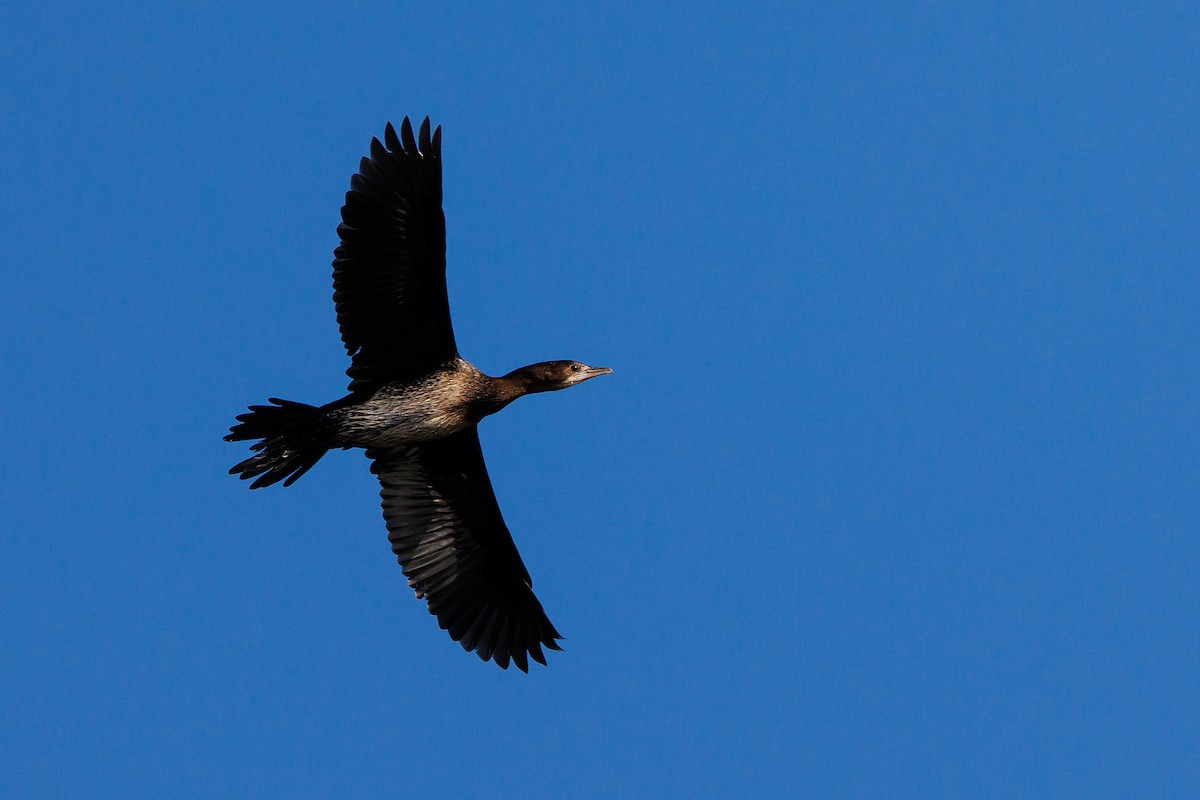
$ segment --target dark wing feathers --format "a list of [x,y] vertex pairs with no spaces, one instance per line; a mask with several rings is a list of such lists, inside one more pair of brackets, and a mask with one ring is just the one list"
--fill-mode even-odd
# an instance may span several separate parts
[[418,598],[423,598],[443,629],[466,649],[506,669],[510,662],[527,672],[529,658],[545,665],[543,646],[557,651],[560,637],[531,589],[531,580],[500,513],[483,458],[475,427],[449,437],[415,446],[367,450],[381,484],[381,499],[392,548]]
[[385,128],[384,143],[372,138],[369,156],[362,159],[358,173],[352,177],[338,230],[341,241],[333,260],[334,298],[342,339],[353,362],[347,371],[353,391],[426,373],[457,356],[450,316],[445,277],[445,224],[442,209],[440,126],[430,137],[428,117],[422,124],[417,139],[407,118],[403,119],[399,138],[390,123]]

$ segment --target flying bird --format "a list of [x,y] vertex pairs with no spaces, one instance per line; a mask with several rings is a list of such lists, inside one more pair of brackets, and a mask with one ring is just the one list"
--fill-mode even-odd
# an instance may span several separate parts
[[229,471],[253,482],[250,489],[276,484],[291,485],[332,448],[364,448],[381,486],[382,507],[391,545],[410,586],[454,640],[486,661],[527,671],[529,659],[546,664],[542,648],[560,650],[560,636],[532,590],[532,581],[503,519],[484,462],[476,425],[523,395],[569,388],[613,370],[568,360],[534,363],[498,377],[487,376],[459,355],[451,323],[445,273],[445,222],[442,207],[441,126],[431,132],[427,117],[415,137],[407,116],[397,133],[389,121],[382,142],[374,137],[347,192],[333,264],[334,301],[341,337],[350,358],[348,395],[320,407],[273,398],[237,417],[226,441],[253,441],[252,454]]

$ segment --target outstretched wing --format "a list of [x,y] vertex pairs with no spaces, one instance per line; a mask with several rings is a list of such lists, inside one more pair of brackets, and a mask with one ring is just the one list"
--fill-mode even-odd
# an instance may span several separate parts
[[392,547],[417,597],[424,599],[442,627],[467,650],[506,669],[510,659],[520,669],[527,672],[528,656],[545,665],[542,646],[559,651],[556,639],[561,639],[530,587],[532,582],[503,520],[486,469],[475,426],[447,438],[414,446],[366,450],[381,484],[382,505]]
[[427,373],[457,355],[450,315],[445,278],[445,223],[442,208],[440,126],[430,135],[429,118],[425,118],[415,139],[408,118],[403,119],[399,138],[389,122],[385,128],[384,143],[372,138],[369,157],[364,157],[348,191],[338,231],[341,241],[333,260],[334,298],[341,335],[353,363],[347,371],[351,391]]

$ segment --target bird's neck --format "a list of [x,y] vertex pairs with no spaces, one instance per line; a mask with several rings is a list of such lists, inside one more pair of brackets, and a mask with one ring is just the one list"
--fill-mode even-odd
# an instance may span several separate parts
[[531,389],[531,383],[527,376],[522,374],[518,370],[500,377],[487,377],[480,386],[474,405],[481,412],[480,416],[485,416],[496,413],[518,398],[537,390]]
[[497,392],[509,402],[524,395],[548,390],[543,382],[532,372],[533,365],[529,365],[515,370],[501,377],[493,379]]

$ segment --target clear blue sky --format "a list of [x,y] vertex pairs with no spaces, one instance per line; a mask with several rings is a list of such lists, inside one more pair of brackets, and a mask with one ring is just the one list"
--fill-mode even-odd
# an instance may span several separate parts
[[[218,3],[47,4],[9,7],[0,31],[0,228],[3,238],[0,536],[0,795],[9,798],[645,797],[986,798],[1181,797],[1200,786],[1200,16],[1195,3],[840,4],[592,4]],[[450,296],[462,353],[493,375],[537,359],[573,358],[614,367],[617,374],[570,392],[525,399],[482,425],[483,444],[501,505],[567,651],[526,675],[482,663],[450,641],[407,588],[388,546],[374,480],[361,453],[334,453],[293,487],[252,492],[225,471],[245,450],[220,440],[235,414],[270,395],[320,403],[342,395],[346,363],[331,308],[330,263],[342,194],[371,137],[406,114],[443,123]]]

